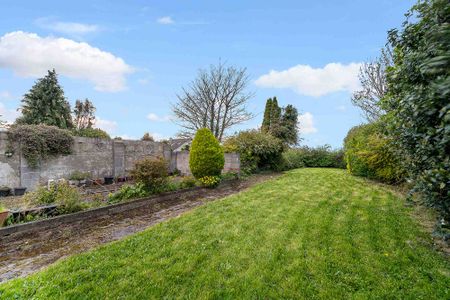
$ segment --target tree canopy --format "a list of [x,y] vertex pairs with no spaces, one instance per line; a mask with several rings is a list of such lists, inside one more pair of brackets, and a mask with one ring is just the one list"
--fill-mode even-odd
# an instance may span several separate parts
[[19,124],[44,124],[61,128],[68,129],[73,127],[70,105],[64,96],[64,92],[58,81],[56,70],[50,70],[47,75],[42,78],[37,80],[35,84],[28,93],[23,96],[21,110],[22,116],[15,121]]

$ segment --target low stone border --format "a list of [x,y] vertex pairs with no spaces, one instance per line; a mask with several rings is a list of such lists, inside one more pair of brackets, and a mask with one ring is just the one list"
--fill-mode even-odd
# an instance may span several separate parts
[[[195,187],[193,188],[185,189],[173,192],[169,192],[153,196],[120,203],[78,212],[54,217],[47,219],[9,226],[4,228],[0,228],[0,237],[23,232],[31,232],[57,226],[64,224],[96,218],[106,215],[112,215],[150,205],[162,202],[169,199],[199,190],[207,190],[202,187]],[[228,182],[224,182],[225,185],[230,183],[235,180],[231,180]]]

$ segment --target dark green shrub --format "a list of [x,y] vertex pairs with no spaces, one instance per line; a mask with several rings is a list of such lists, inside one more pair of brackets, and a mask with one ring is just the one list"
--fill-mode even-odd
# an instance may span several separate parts
[[354,175],[367,177],[389,183],[400,183],[404,178],[404,171],[394,152],[392,142],[389,137],[383,134],[381,123],[371,123],[354,127],[350,130],[344,141],[345,155],[348,171]]
[[224,166],[224,152],[218,141],[208,128],[203,128],[198,130],[192,142],[189,158],[189,165],[192,173],[195,178],[201,178],[207,176],[219,176]]
[[402,30],[392,30],[389,34],[389,40],[394,50],[394,66],[388,70],[387,82],[388,86],[388,94],[382,102],[383,107],[387,112],[386,120],[389,132],[392,136],[395,147],[410,178],[414,184],[414,191],[419,191],[428,204],[439,209],[447,223],[450,224],[450,44],[450,4],[448,0],[421,1],[408,12],[407,19],[403,24]]
[[131,174],[136,181],[143,184],[147,190],[153,193],[159,192],[163,190],[167,182],[168,176],[168,166],[166,162],[163,158],[152,158],[148,157],[136,162],[134,168],[131,172]]
[[72,134],[75,136],[93,138],[110,139],[110,137],[108,133],[101,129],[97,128],[84,128],[82,129],[74,129],[72,130]]
[[246,131],[242,131],[235,135],[228,138],[224,143],[224,148],[225,152],[236,152],[240,154],[241,168],[241,172],[248,174],[253,173],[257,171],[266,169],[277,170],[281,162],[283,147],[282,142],[278,139],[267,133],[263,133],[256,130],[248,130]]
[[304,161],[302,153],[299,149],[288,149],[287,151],[283,152],[282,157],[283,164],[282,165],[282,170],[288,170],[305,167]]
[[70,131],[53,126],[41,125],[12,125],[8,131],[8,147],[10,151],[16,151],[20,148],[22,152],[30,167],[37,167],[40,161],[45,159],[50,156],[60,155],[59,154],[65,155],[71,153],[74,141]]
[[283,168],[281,169],[287,170],[296,168],[307,167],[324,167],[341,168],[345,168],[345,164],[342,150],[333,150],[328,144],[323,146],[313,147],[303,146],[305,147],[295,148],[289,149],[283,153]]
[[122,202],[122,201],[137,198],[142,198],[150,195],[150,193],[144,184],[140,182],[137,183],[133,185],[124,185],[116,192],[108,196],[108,203],[111,204]]

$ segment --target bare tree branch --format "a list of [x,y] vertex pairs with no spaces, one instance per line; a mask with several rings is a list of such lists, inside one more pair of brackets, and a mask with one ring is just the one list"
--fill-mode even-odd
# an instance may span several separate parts
[[190,137],[199,129],[204,127],[209,128],[216,138],[221,141],[226,130],[235,125],[246,121],[252,118],[253,114],[247,111],[245,105],[249,99],[253,97],[253,93],[245,92],[249,82],[250,81],[245,68],[227,67],[220,62],[217,66],[211,65],[209,70],[200,70],[196,79],[191,82],[188,89],[183,88],[181,94],[177,96],[178,102],[172,106],[172,111],[176,118],[175,122],[183,128],[179,136]]
[[361,68],[359,74],[359,78],[362,88],[362,89],[353,93],[351,100],[353,104],[361,109],[364,115],[369,122],[372,122],[377,120],[385,113],[379,105],[379,102],[387,92],[386,71],[387,67],[392,66],[392,50],[388,47],[387,47],[381,51],[381,56],[374,61],[364,63]]

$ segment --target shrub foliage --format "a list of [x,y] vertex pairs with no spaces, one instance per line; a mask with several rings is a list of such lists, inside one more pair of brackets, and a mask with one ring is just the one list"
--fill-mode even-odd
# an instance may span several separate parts
[[75,187],[71,187],[67,182],[63,182],[51,185],[48,189],[46,186],[39,186],[35,191],[26,193],[24,196],[24,200],[28,205],[33,206],[39,205],[58,204],[58,212],[61,214],[71,213],[76,212],[82,210],[85,206],[82,202],[81,196],[78,191]]
[[15,125],[10,127],[7,134],[8,134],[9,147],[11,151],[16,151],[20,149],[23,155],[27,161],[30,167],[36,167],[41,160],[45,159],[49,156],[54,156],[60,154],[71,154],[74,141],[70,131],[61,129],[57,127],[44,125],[40,125]]
[[245,131],[242,131],[235,135],[228,138],[224,143],[224,148],[225,152],[238,152],[240,155],[241,167],[241,171],[248,174],[259,170],[268,169],[277,170],[280,163],[283,149],[283,146],[281,141],[268,133],[264,133],[256,130],[249,130]]
[[283,169],[286,170],[304,167],[322,167],[345,168],[345,164],[343,154],[343,150],[333,150],[328,144],[323,146],[315,147],[308,147],[306,146],[298,148],[294,148],[286,150],[283,154]]
[[352,127],[344,141],[345,154],[345,158],[349,172],[354,175],[367,177],[389,183],[398,183],[402,181],[405,173],[394,151],[392,139],[384,134],[380,122]]
[[383,101],[383,107],[387,112],[386,120],[396,148],[412,180],[415,184],[415,190],[422,192],[429,204],[440,209],[446,219],[450,222],[450,80],[450,4],[448,0],[421,1],[410,10],[401,30],[392,30],[389,34],[389,40],[394,49],[394,66],[388,70],[388,95]]
[[208,128],[203,128],[198,130],[192,142],[189,159],[190,170],[195,178],[201,178],[207,176],[219,176],[224,166],[224,152],[218,141]]
[[93,138],[110,139],[110,135],[105,131],[101,129],[97,128],[84,128],[80,129],[76,129],[72,130],[73,135],[75,136],[84,137]]
[[168,166],[166,161],[162,158],[156,158],[148,157],[136,162],[134,168],[131,172],[131,174],[138,183],[142,183],[148,191],[156,192],[162,189],[166,185],[168,177]]

